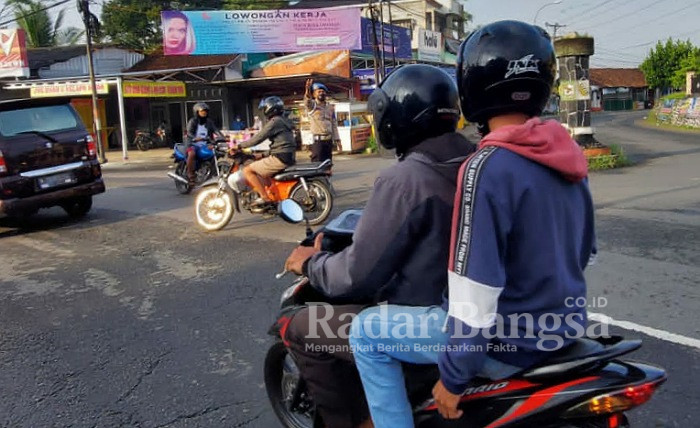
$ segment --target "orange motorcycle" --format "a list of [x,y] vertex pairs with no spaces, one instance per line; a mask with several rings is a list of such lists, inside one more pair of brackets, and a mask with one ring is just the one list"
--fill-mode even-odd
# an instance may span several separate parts
[[[261,206],[252,205],[259,195],[249,187],[242,173],[243,166],[251,161],[257,159],[255,155],[237,149],[228,155],[232,163],[228,170],[216,178],[204,183],[197,195],[195,203],[195,217],[198,224],[207,231],[220,230],[229,223],[235,212],[239,212],[243,209],[255,214],[261,214],[265,216],[274,216],[278,214],[278,203]],[[333,193],[330,179],[332,163],[329,159],[321,163],[298,164],[285,169],[266,182],[266,189],[273,202],[280,202],[286,199],[293,199],[303,207],[308,224],[317,225],[326,220],[333,208]]]

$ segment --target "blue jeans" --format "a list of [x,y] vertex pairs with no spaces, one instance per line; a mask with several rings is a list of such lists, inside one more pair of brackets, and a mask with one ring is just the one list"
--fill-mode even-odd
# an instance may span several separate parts
[[[349,340],[352,346],[356,365],[359,371],[375,428],[410,428],[414,426],[411,406],[406,391],[401,362],[417,364],[437,364],[439,355],[436,347],[447,343],[449,336],[445,329],[447,314],[441,307],[415,307],[392,305],[383,305],[366,309],[353,319]],[[488,358],[479,375],[491,379],[506,378],[522,369]]]

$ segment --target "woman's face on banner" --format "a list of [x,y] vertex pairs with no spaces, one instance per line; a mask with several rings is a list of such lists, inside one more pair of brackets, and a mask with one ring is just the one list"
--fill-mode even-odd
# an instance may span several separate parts
[[187,34],[187,22],[180,18],[173,18],[168,21],[166,29],[165,40],[166,47],[169,49],[180,49],[184,48],[185,41]]

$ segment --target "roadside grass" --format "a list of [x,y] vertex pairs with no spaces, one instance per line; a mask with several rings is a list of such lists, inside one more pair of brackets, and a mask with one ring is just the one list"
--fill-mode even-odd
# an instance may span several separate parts
[[588,157],[588,163],[589,171],[596,171],[619,168],[632,165],[632,163],[626,155],[623,148],[617,144],[613,144],[609,145],[611,152],[609,155],[601,155]]

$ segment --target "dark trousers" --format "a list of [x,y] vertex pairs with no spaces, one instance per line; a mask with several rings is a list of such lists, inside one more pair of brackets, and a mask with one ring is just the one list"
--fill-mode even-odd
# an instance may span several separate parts
[[314,141],[311,146],[311,162],[322,162],[329,158],[332,162],[333,144],[333,140],[318,140],[314,139]]
[[[336,336],[341,332],[342,337],[329,337],[320,325],[316,323],[317,338],[309,338],[312,320],[308,308],[297,313],[290,323],[285,336],[289,343],[289,346],[316,406],[316,410],[327,428],[353,428],[369,418],[369,412],[359,374],[355,366],[348,339],[349,327],[352,317],[343,314],[358,314],[365,306],[357,305],[333,306],[333,317],[327,321],[332,333]],[[327,314],[324,306],[316,306],[317,319],[324,319]],[[313,348],[326,348],[322,350]]]

